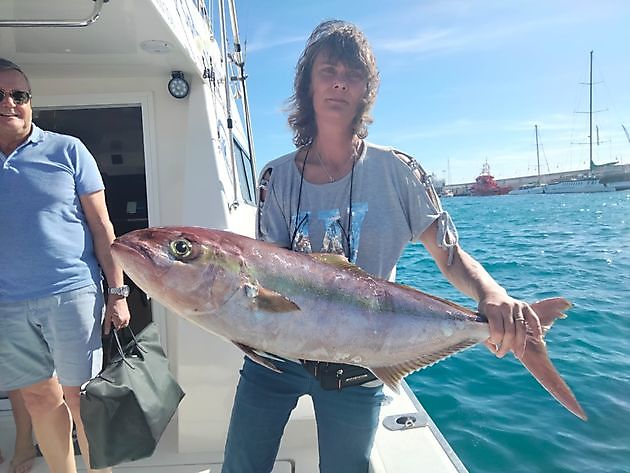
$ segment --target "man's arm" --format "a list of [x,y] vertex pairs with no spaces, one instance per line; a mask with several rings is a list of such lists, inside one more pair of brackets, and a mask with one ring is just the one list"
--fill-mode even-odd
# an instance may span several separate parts
[[[108,214],[104,191],[103,190],[80,196],[80,200],[93,238],[95,253],[106,279],[109,287],[121,287],[124,283],[123,272],[119,265],[114,261],[111,251],[111,244],[115,238],[113,227]],[[126,298],[115,295],[108,295],[104,324],[105,333],[109,333],[112,323],[117,329],[129,325],[130,315]]]

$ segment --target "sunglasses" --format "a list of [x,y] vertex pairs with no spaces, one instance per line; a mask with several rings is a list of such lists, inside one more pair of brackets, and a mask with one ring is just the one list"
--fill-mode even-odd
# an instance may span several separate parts
[[4,100],[7,95],[13,100],[16,105],[22,105],[28,103],[32,97],[31,93],[27,91],[15,90],[7,91],[0,88],[0,103]]

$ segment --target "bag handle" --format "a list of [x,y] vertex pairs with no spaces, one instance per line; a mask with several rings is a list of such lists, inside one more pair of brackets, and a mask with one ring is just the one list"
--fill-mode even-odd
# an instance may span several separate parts
[[[123,362],[132,369],[136,368],[127,360],[118,335],[118,330],[124,330],[124,328],[120,329],[113,328],[113,333],[116,344],[117,350]],[[148,350],[143,347],[138,341],[136,337],[131,328],[128,325],[126,328],[128,329],[131,335],[134,344],[141,352],[148,353]],[[110,345],[109,349],[111,358],[111,346],[112,342],[110,339]]]

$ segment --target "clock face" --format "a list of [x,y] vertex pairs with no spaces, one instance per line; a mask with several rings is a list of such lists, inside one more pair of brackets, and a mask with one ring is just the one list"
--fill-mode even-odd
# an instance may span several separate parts
[[189,90],[189,86],[187,82],[183,78],[179,77],[174,77],[169,81],[168,86],[169,92],[176,98],[183,98],[187,96]]

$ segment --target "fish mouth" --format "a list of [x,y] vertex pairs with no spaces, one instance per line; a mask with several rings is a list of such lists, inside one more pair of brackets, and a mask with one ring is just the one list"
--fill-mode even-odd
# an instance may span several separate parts
[[135,253],[145,258],[151,258],[151,253],[147,247],[139,242],[134,241],[127,239],[120,239],[124,237],[120,237],[115,239],[111,245],[112,251],[116,254],[131,253],[131,254]]
[[111,250],[116,260],[123,268],[126,272],[130,271],[134,267],[150,266],[155,267],[160,266],[160,259],[154,248],[142,241],[132,238],[127,235],[124,235],[114,240],[111,245]]

